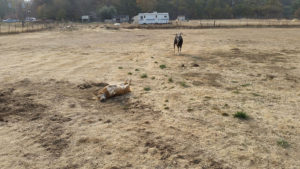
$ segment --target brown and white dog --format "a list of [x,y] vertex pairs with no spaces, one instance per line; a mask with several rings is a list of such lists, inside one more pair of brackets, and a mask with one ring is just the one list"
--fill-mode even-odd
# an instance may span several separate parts
[[95,94],[98,100],[101,100],[99,101],[103,102],[107,99],[112,97],[124,95],[131,92],[130,88],[131,82],[131,80],[126,80],[125,83],[120,84],[116,85],[108,85],[105,87],[97,91]]

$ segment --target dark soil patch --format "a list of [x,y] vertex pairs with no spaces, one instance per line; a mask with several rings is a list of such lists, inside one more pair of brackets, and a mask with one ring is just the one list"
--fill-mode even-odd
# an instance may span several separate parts
[[30,98],[34,95],[31,93],[26,93],[20,94],[13,92],[16,90],[13,88],[10,88],[6,89],[0,90],[0,119],[2,119],[2,121],[10,121],[12,116],[15,117],[14,120],[31,120],[29,121],[36,120],[40,118],[41,118],[42,114],[47,108],[47,106],[42,104],[37,103],[33,98]]
[[219,51],[212,53],[213,55],[221,57],[232,58],[230,59],[240,58],[245,59],[251,62],[252,63],[267,63],[265,62],[274,63],[285,63],[287,62],[287,58],[282,56],[284,55],[282,53],[272,52],[274,53],[268,52],[259,52],[255,51],[251,52],[245,52],[238,48],[233,48],[229,51]]
[[216,73],[206,73],[204,74],[200,73],[196,73],[190,72],[192,73],[186,73],[182,76],[188,80],[192,80],[193,81],[192,84],[196,86],[206,85],[207,86],[220,87],[222,86],[220,82],[222,80],[222,76],[220,74]]

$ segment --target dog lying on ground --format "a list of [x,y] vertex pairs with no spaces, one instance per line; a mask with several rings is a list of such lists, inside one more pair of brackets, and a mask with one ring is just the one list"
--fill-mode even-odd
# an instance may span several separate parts
[[108,85],[105,87],[97,91],[95,94],[98,100],[101,100],[99,101],[103,102],[107,99],[112,97],[124,95],[131,92],[130,88],[131,82],[131,80],[127,81],[126,79],[125,83],[120,84],[116,85]]

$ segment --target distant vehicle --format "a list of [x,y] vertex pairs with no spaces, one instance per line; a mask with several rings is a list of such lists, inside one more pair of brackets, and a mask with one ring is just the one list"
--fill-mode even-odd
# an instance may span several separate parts
[[136,22],[139,24],[168,24],[169,22],[169,14],[167,13],[160,13],[155,12],[151,13],[139,13],[137,17],[134,18],[138,20]]
[[12,23],[19,22],[19,20],[17,19],[13,19],[9,18],[4,20],[3,21],[3,22],[8,23]]
[[25,22],[36,22],[38,20],[36,18],[32,17],[27,17],[25,20]]

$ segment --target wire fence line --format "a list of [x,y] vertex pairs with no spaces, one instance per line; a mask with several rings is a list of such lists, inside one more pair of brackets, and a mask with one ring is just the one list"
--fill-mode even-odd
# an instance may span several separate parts
[[236,26],[245,26],[243,27],[252,26],[258,26],[256,27],[263,26],[292,26],[290,27],[296,26],[300,26],[300,20],[291,20],[283,19],[279,20],[275,19],[221,19],[217,20],[192,20],[188,22],[173,21],[172,23],[175,25],[192,26],[201,26],[206,27],[204,26],[211,27],[217,27]]
[[[133,29],[137,28],[144,29],[179,29],[177,28],[184,29],[196,29],[217,28],[270,28],[299,28],[300,26],[300,20],[291,20],[263,19],[220,19],[216,20],[213,19],[209,20],[198,20],[180,21],[176,20],[170,21],[170,24],[151,24],[147,25],[131,24],[122,24],[121,27],[124,28]],[[112,25],[106,25],[106,28],[111,29],[116,29],[119,27]]]
[[33,22],[28,22],[24,23],[20,22],[12,23],[6,23],[0,22],[0,35],[3,34],[13,34],[20,33],[31,32],[40,31],[48,29],[55,27],[55,23],[51,23]]

